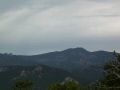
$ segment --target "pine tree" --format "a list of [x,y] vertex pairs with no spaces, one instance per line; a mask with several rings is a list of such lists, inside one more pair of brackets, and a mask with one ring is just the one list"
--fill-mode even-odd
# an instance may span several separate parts
[[101,82],[102,85],[110,87],[119,87],[120,85],[120,54],[118,54],[114,52],[115,58],[116,56],[115,60],[107,62],[104,67],[105,77]]

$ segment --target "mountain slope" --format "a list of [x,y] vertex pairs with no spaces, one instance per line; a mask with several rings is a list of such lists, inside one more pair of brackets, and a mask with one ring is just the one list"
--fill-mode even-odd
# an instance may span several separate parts
[[37,90],[37,88],[41,90],[45,90],[49,84],[57,82],[59,82],[65,79],[65,78],[70,76],[70,77],[74,78],[72,74],[66,71],[59,69],[53,68],[43,65],[37,65],[35,66],[0,66],[0,90],[11,90],[12,87],[16,80],[26,79],[31,80],[34,82],[35,86],[36,89],[34,90]]
[[71,71],[71,70],[75,70],[79,68],[83,69],[92,65],[102,65],[107,61],[113,59],[114,57],[112,52],[99,51],[95,52],[90,52],[82,48],[74,48],[72,49],[68,49],[63,51],[57,52],[53,52],[45,54],[33,56],[32,56],[31,60],[32,59],[38,62],[39,63],[45,64],[51,66],[59,68],[61,68]]
[[97,80],[102,77],[103,73],[103,68],[102,68],[105,63],[106,62],[114,58],[114,56],[112,52],[101,51],[91,52],[86,50],[82,48],[72,48],[62,51],[60,51],[52,52],[44,54],[29,56],[23,56],[17,55],[1,54],[0,57],[0,65],[32,65],[42,64],[47,65],[51,67],[58,68],[69,71],[69,72],[75,74],[78,79],[81,83],[86,84],[90,83],[96,80]]

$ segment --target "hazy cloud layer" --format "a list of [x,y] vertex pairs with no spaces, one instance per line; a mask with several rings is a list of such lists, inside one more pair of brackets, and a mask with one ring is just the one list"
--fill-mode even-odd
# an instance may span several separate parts
[[119,51],[120,51],[120,39],[119,41],[120,35],[120,1],[118,0],[0,0],[0,52],[11,52],[15,54],[35,54],[47,52],[57,50],[61,50],[72,47],[84,47],[88,49],[89,50],[98,50],[102,49],[107,50],[111,50],[115,49]]

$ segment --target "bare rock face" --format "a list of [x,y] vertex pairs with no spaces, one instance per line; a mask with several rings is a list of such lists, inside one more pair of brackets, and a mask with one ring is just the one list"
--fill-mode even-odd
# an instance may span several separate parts
[[37,66],[31,69],[32,70],[26,69],[24,67],[24,69],[20,71],[20,77],[22,77],[35,76],[41,78],[42,78],[43,72],[43,67],[41,66]]
[[26,72],[28,71],[22,70],[20,74],[21,77],[26,77],[28,73]]
[[6,67],[0,67],[0,72],[4,72],[8,69]]
[[67,82],[76,82],[74,83],[79,84],[79,82],[74,79],[70,77],[66,77],[65,80],[60,84],[65,84]]
[[34,75],[35,74],[36,75],[40,78],[42,78],[43,72],[43,67],[39,66],[37,67],[33,70]]

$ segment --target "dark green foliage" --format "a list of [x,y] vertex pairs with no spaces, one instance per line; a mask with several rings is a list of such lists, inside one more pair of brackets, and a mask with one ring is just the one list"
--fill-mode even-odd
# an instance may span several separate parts
[[49,90],[64,90],[62,85],[60,83],[56,83],[51,85],[50,85],[48,89]]
[[101,83],[103,86],[114,87],[119,87],[120,85],[120,54],[115,54],[116,58],[114,61],[107,62],[104,67],[105,77],[102,81],[101,79]]
[[19,80],[17,81],[16,82],[14,86],[13,85],[13,90],[32,90],[33,86],[33,82],[30,80]]
[[69,80],[65,81],[61,83],[56,83],[49,86],[48,90],[80,90],[80,86],[78,82],[73,80]]
[[68,81],[66,82],[65,82],[63,86],[65,87],[65,90],[80,90],[80,85],[77,83],[73,81]]

